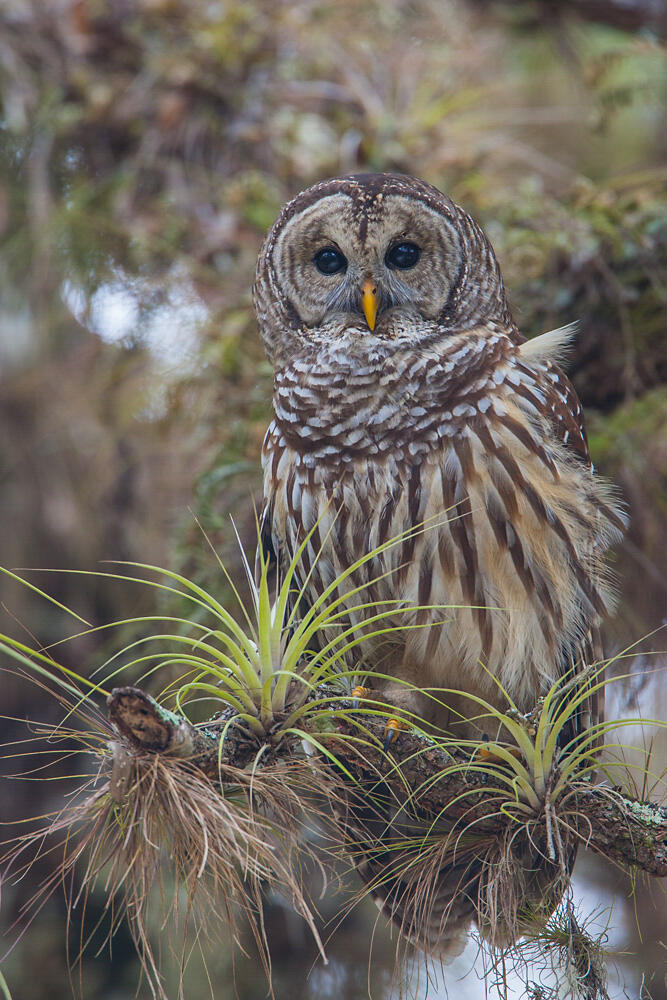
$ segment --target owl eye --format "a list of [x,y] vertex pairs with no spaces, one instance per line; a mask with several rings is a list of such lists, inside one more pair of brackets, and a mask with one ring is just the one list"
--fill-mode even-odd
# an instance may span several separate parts
[[419,259],[421,253],[420,249],[415,243],[409,242],[402,242],[391,247],[387,252],[385,256],[385,262],[388,267],[399,269],[408,269],[416,265]]
[[345,271],[347,266],[347,261],[344,255],[340,251],[333,247],[326,247],[316,253],[313,259],[316,267],[320,273],[327,275],[333,275]]

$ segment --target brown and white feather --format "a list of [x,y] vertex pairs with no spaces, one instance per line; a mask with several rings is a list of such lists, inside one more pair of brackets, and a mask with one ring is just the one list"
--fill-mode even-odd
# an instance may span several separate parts
[[[376,670],[421,689],[455,688],[504,708],[506,694],[526,712],[560,675],[587,662],[597,625],[613,606],[613,591],[604,562],[605,550],[619,538],[625,522],[611,489],[592,471],[579,400],[558,363],[571,333],[566,328],[526,342],[513,324],[496,258],[486,237],[465,212],[427,184],[396,175],[371,175],[323,183],[304,193],[282,211],[259,259],[255,294],[262,337],[275,366],[274,417],[263,445],[264,489],[274,547],[289,561],[310,531],[300,577],[316,596],[361,556],[396,537],[401,539],[353,572],[341,586],[356,593],[351,618],[370,617],[383,602],[401,601],[405,612],[391,623],[429,627],[393,632],[390,639],[368,636],[355,654]],[[354,278],[367,272],[385,288],[377,326],[371,333],[349,287],[340,283],[335,309],[318,300],[317,275],[307,285],[310,248],[320,240],[344,248]],[[478,717],[477,706],[463,695],[444,704],[416,694],[401,683],[381,682],[377,688],[400,709],[416,712],[434,726],[457,729],[463,736],[495,735],[493,723]],[[422,241],[434,264],[402,292],[393,273],[384,278],[379,261],[391,236],[423,232]],[[449,906],[449,935],[454,949],[471,917],[469,894],[452,891],[460,873],[442,872],[443,899],[433,918],[440,927]],[[396,918],[398,883],[380,892]]]

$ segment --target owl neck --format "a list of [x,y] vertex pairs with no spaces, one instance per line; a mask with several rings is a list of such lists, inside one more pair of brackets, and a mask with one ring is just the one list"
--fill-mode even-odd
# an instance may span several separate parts
[[378,341],[369,349],[368,342],[342,337],[328,344],[310,345],[276,372],[274,384],[274,409],[277,428],[294,450],[335,465],[357,457],[388,454],[398,448],[406,449],[417,462],[462,420],[473,417],[487,395],[497,389],[492,373],[517,350],[502,330],[486,327],[454,335],[444,335],[418,347]]

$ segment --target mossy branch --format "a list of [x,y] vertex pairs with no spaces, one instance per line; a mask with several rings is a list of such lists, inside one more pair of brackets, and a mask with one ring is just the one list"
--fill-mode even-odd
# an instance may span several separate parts
[[[387,754],[383,749],[385,719],[378,715],[333,715],[330,732],[316,731],[317,742],[324,745],[361,788],[369,789],[380,781],[398,803],[409,801],[411,811],[432,820],[446,812],[450,821],[464,820],[468,829],[474,825],[475,835],[501,834],[517,820],[499,807],[499,798],[507,793],[493,782],[493,768],[478,768],[469,754],[449,748],[445,750],[422,735],[405,731]],[[631,798],[617,789],[575,778],[567,785],[558,802],[559,818],[587,847],[626,867],[635,867],[653,876],[667,876],[667,807]],[[124,742],[123,753],[158,753],[184,758],[208,778],[221,777],[223,767],[241,768],[257,758],[257,741],[229,723],[229,717],[200,727],[167,710],[137,687],[115,688],[108,700],[109,718]],[[253,766],[266,767],[277,759],[303,755],[300,736],[286,734]],[[547,851],[550,834],[548,809],[532,818],[531,840]],[[360,726],[365,738],[359,743]]]

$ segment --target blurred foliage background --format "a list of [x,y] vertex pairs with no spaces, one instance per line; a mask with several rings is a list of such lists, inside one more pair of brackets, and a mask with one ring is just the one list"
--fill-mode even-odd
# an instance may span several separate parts
[[[608,652],[615,652],[660,626],[666,607],[667,341],[664,332],[667,226],[665,207],[665,7],[654,0],[483,2],[479,0],[228,0],[2,0],[0,18],[0,565],[95,570],[103,559],[133,559],[183,570],[223,596],[230,596],[200,528],[239,580],[242,574],[230,514],[250,551],[255,543],[253,502],[260,503],[259,451],[270,412],[272,376],[257,337],[249,293],[258,246],[284,200],[323,177],[361,170],[393,170],[419,175],[449,193],[485,226],[500,258],[519,325],[529,336],[577,319],[581,327],[569,368],[585,406],[595,464],[618,482],[631,508],[632,528],[616,560],[622,580],[621,611],[607,630]],[[379,925],[368,974],[374,908],[357,907],[330,940],[331,965],[319,966],[305,930],[276,899],[268,911],[277,997],[343,998],[392,996],[392,943]],[[585,904],[615,903],[609,943],[618,954],[617,995],[665,997],[665,945],[655,929],[667,922],[664,894],[642,886],[632,899],[628,879],[584,857],[579,881]],[[64,946],[64,901],[55,897],[6,961],[14,1000],[70,996]],[[95,624],[151,610],[153,596],[90,576],[34,574],[29,578]],[[665,716],[664,635],[647,639],[612,698],[612,712]],[[72,631],[66,619],[18,585],[3,590],[2,628],[49,646]],[[133,996],[140,973],[122,933],[112,953],[91,954],[81,973],[85,998]],[[7,739],[22,739],[24,716],[56,720],[58,709],[29,684],[2,673],[2,708]],[[1,798],[4,822],[44,812],[61,801],[62,789],[16,780]],[[232,955],[222,929],[209,961],[215,997],[232,997]],[[242,997],[263,997],[267,987],[256,959],[237,954],[234,973]],[[60,651],[69,666],[84,673],[101,663],[109,650],[87,638]],[[446,979],[461,996],[484,997],[485,985],[470,974],[474,951]],[[6,896],[5,921],[11,923],[34,888],[24,883]],[[189,996],[206,995],[202,971],[193,970]],[[329,894],[322,903],[323,918],[334,916],[341,900]],[[441,977],[430,996],[445,995]]]

